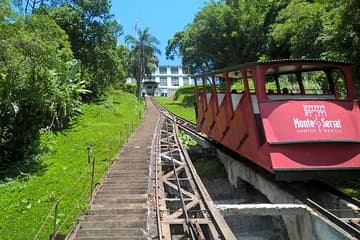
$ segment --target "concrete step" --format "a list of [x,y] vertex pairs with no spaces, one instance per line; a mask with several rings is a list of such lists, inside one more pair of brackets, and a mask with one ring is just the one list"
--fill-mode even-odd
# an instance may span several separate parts
[[92,202],[95,204],[113,203],[117,203],[121,204],[126,203],[146,203],[147,199],[146,195],[141,194],[139,195],[131,195],[117,196],[96,196],[94,201]]
[[144,167],[139,167],[137,164],[136,169],[134,166],[128,165],[130,166],[124,166],[120,168],[112,169],[108,172],[111,173],[118,173],[135,172],[143,173],[147,174],[149,172],[148,167],[147,168],[145,164]]
[[79,229],[79,230],[76,235],[78,237],[105,237],[109,238],[110,237],[120,237],[118,236],[125,237],[144,237],[143,229],[139,228],[121,228],[117,229]]
[[132,161],[145,162],[149,160],[149,155],[147,153],[143,152],[133,152],[132,150],[131,154],[122,154],[119,159],[119,162],[127,161],[130,162]]
[[134,177],[107,177],[105,181],[104,179],[104,183],[108,183],[106,182],[113,183],[111,182],[121,183],[125,185],[125,184],[132,185],[139,183],[146,183],[148,182],[148,178],[146,177],[136,177],[132,176]]
[[107,178],[116,178],[123,177],[130,178],[128,177],[147,178],[148,176],[148,172],[141,173],[137,171],[128,171],[126,172],[110,172],[107,176]]
[[130,189],[143,189],[148,186],[148,182],[147,180],[135,181],[134,181],[130,183],[126,183],[124,179],[111,179],[113,180],[107,179],[109,180],[104,181],[104,184],[111,186],[109,187],[114,187]]
[[85,221],[81,222],[81,229],[104,229],[102,230],[110,229],[129,228],[146,228],[146,220],[142,220],[142,221],[134,219],[135,220],[129,221]]
[[114,178],[103,182],[104,183],[101,189],[115,189],[113,188],[121,189],[125,189],[123,190],[130,189],[136,189],[134,188],[141,189],[147,189],[148,181],[148,179],[142,179],[131,181],[133,180],[128,180],[128,182],[127,183],[125,179],[118,179]]
[[98,203],[96,204],[92,204],[91,209],[95,210],[108,209],[116,210],[123,209],[147,209],[147,207],[146,203],[121,203],[123,204],[117,203]]
[[125,183],[130,183],[138,181],[147,181],[148,179],[148,175],[142,175],[132,174],[128,173],[130,174],[119,175],[113,174],[109,174],[104,181],[113,180],[114,180],[118,179],[127,182]]
[[102,189],[97,192],[97,196],[110,196],[126,194],[146,194],[146,189],[144,186],[144,189],[132,189],[120,188],[116,188],[108,189],[110,188],[104,189]]
[[76,237],[77,240],[144,240],[147,239],[143,236],[124,236],[108,237],[101,237],[97,236],[99,237]]
[[[122,186],[117,188],[108,188],[110,187],[100,189],[97,194],[100,195],[131,195],[146,194],[147,190],[147,186],[143,185],[144,186],[137,186],[133,185],[135,186],[130,186],[126,188]],[[114,185],[116,184],[111,184]]]
[[142,215],[146,214],[148,210],[147,208],[131,209],[124,208],[122,209],[106,209],[100,210],[102,209],[97,209],[91,210],[87,212],[86,216],[97,215]]
[[[115,184],[110,184],[112,185],[104,185],[100,188],[98,192],[116,191],[122,191],[131,193],[132,192],[136,193],[136,191],[140,191],[146,192],[148,187],[147,184],[141,185],[130,185],[132,186],[126,185],[128,186],[124,185],[120,186]],[[140,193],[141,194],[143,192],[140,192]]]
[[85,221],[102,221],[106,222],[111,221],[121,221],[125,222],[140,221],[146,221],[146,215],[142,214],[100,214],[98,215],[85,215],[84,218]]

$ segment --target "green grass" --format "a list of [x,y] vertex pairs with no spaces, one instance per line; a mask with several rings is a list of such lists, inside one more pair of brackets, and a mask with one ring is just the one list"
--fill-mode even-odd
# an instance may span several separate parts
[[357,180],[344,180],[335,179],[331,180],[325,181],[327,182],[325,183],[336,188],[346,194],[350,196],[355,198],[360,199],[360,182]]
[[158,102],[168,110],[181,117],[189,121],[194,123],[196,122],[195,113],[195,108],[193,107],[184,107],[181,102],[172,100],[172,99],[167,98],[163,97],[158,97],[154,100]]
[[82,209],[86,208],[90,194],[91,164],[88,164],[88,146],[92,146],[91,158],[95,158],[95,183],[100,180],[111,163],[118,153],[121,145],[126,141],[127,135],[131,133],[131,129],[136,127],[141,121],[144,112],[143,105],[137,101],[134,95],[126,93],[117,93],[113,92],[104,101],[94,104],[84,106],[84,115],[78,118],[71,128],[55,133],[43,134],[41,139],[43,148],[47,148],[47,153],[41,156],[41,166],[38,172],[31,175],[25,174],[17,179],[0,185],[0,239],[20,240],[25,239],[34,239],[40,228],[49,215],[48,220],[38,239],[49,239],[49,234],[52,230],[54,215],[53,209],[57,201],[59,201],[57,226],[61,232],[67,232]]
[[155,101],[159,102],[160,104],[170,111],[179,116],[185,119],[194,123],[196,122],[195,111],[194,102],[195,104],[194,86],[185,86],[187,87],[182,87],[177,90],[172,98],[158,97],[155,98]]
[[211,180],[219,178],[225,178],[227,177],[227,173],[224,167],[220,161],[215,155],[214,153],[210,151],[210,152],[205,149],[201,152],[190,152],[191,158],[193,162],[197,172],[197,174],[201,177],[199,178]]

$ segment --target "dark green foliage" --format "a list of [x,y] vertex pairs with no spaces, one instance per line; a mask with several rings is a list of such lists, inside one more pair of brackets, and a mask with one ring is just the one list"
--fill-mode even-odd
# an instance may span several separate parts
[[166,52],[167,57],[172,58],[176,55],[182,56],[184,68],[193,73],[207,71],[237,64],[266,59],[289,58],[324,58],[338,60],[351,60],[354,64],[354,77],[359,97],[360,90],[360,0],[316,0],[312,1],[300,0],[283,0],[279,1],[257,0],[252,1],[240,0],[225,0],[223,1],[209,1],[204,8],[199,11],[192,22],[182,31],[174,34],[173,38],[169,40]]
[[[115,21],[110,13],[110,2],[106,0],[92,0],[88,1],[74,0],[14,1],[0,0],[0,137],[0,176],[12,170],[10,166],[17,168],[27,163],[32,164],[32,159],[38,148],[39,131],[57,130],[68,126],[73,117],[81,112],[80,106],[82,101],[100,98],[108,86],[120,86],[124,83],[127,72],[125,68],[129,51],[125,46],[117,46],[117,37],[122,33],[122,27]],[[18,16],[10,6],[16,6],[17,12],[26,13]]]
[[69,37],[75,58],[80,60],[82,64],[82,73],[81,78],[86,81],[86,88],[91,90],[91,98],[96,99],[102,96],[106,88],[114,84],[125,81],[125,77],[127,74],[127,70],[125,70],[125,62],[123,57],[127,54],[127,49],[117,46],[117,38],[122,32],[122,26],[115,21],[110,13],[110,4],[108,0],[99,0],[85,1],[75,0],[70,3],[62,2],[64,3],[56,5],[56,7],[42,10],[46,12],[65,30]]
[[224,167],[220,161],[221,160],[217,159],[214,153],[211,149],[201,149],[201,151],[193,151],[190,147],[189,152],[192,160],[196,168],[197,173],[200,177],[205,179],[212,180],[218,178],[225,178],[227,177],[227,173]]
[[127,92],[135,94],[136,92],[137,87],[136,83],[127,83],[123,86],[123,90]]
[[194,86],[184,86],[179,88],[178,88],[175,93],[173,97],[173,99],[177,101],[181,95],[194,95]]
[[48,130],[60,128],[68,124],[72,117],[79,113],[80,99],[80,94],[88,92],[84,89],[84,83],[79,80],[79,63],[73,57],[65,32],[48,16],[40,15],[28,15],[25,19],[17,18],[10,20],[4,20],[0,22],[0,36],[2,40],[0,44],[0,175],[11,165],[17,162],[30,161],[31,157],[37,150],[39,134],[40,129]]
[[259,0],[251,1],[238,0],[240,1],[211,2],[204,7],[196,16],[193,22],[188,25],[184,31],[176,33],[168,43],[166,54],[170,58],[177,54],[183,56],[183,65],[190,73],[194,73],[222,68],[228,66],[256,60],[268,51],[266,35],[267,30],[270,24],[270,20],[274,19],[274,14],[282,8],[281,2],[277,3]]

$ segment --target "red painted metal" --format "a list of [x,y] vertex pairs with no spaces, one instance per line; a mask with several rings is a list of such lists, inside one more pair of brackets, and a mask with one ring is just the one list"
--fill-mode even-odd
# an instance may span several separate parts
[[326,101],[312,101],[308,100],[298,101],[290,101],[273,101],[260,103],[259,106],[266,135],[267,140],[270,144],[289,143],[295,143],[319,141],[349,142],[358,141],[360,144],[360,130],[359,125],[360,113],[358,104],[354,102]]
[[[356,97],[351,77],[350,64],[342,62],[311,60],[307,61],[297,60],[282,60],[265,63],[248,64],[203,75],[203,91],[197,99],[197,109],[198,113],[197,124],[198,129],[207,134],[213,139],[272,173],[277,174],[283,179],[292,180],[292,174],[299,172],[313,171],[314,175],[305,174],[307,178],[317,178],[320,172],[337,171],[355,170],[360,172],[360,109]],[[346,79],[347,96],[345,100],[340,100],[332,85],[333,95],[315,96],[311,99],[302,95],[279,97],[273,99],[266,94],[265,77],[269,69],[278,75],[279,69],[300,74],[302,70],[307,71],[313,69],[318,70],[339,69],[344,75]],[[245,90],[242,94],[230,92],[231,82],[229,76],[230,72],[234,76],[241,75]],[[222,75],[226,83],[226,92],[216,92],[215,81],[215,73],[219,76]],[[211,92],[206,92],[204,77],[211,76],[212,84]],[[256,93],[250,93],[248,77],[251,77],[254,84]],[[304,87],[300,86],[303,92]]]

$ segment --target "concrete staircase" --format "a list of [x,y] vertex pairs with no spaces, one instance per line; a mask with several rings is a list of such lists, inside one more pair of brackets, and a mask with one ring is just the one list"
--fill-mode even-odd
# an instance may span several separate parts
[[148,163],[146,160],[137,158],[123,158],[111,168],[102,185],[91,205],[91,209],[83,218],[80,222],[75,239],[145,239],[144,233],[146,229],[147,203],[147,194],[146,196],[148,181]]
[[147,202],[147,195],[149,175],[149,169],[152,141],[157,123],[160,115],[151,102],[147,103],[147,114],[143,122],[137,129],[121,152],[119,158],[111,167],[99,187],[97,192],[95,192],[88,213],[80,218],[74,232],[70,235],[69,239],[99,239],[103,240],[108,239],[131,240],[146,239],[148,209]]

